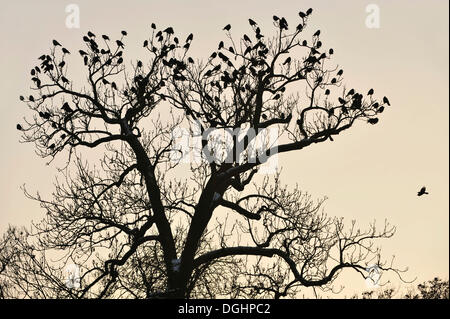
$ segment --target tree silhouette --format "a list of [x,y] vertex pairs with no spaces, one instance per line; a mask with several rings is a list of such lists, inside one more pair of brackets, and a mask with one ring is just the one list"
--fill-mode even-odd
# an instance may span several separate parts
[[[366,265],[370,262],[385,270],[396,270],[382,260],[373,239],[392,237],[395,229],[387,224],[378,232],[372,224],[367,231],[359,231],[354,223],[345,228],[342,219],[327,217],[322,211],[323,200],[313,201],[308,194],[281,184],[278,174],[258,180],[257,170],[273,155],[301,150],[313,144],[330,140],[360,119],[374,125],[389,102],[387,98],[377,101],[372,88],[367,95],[342,87],[343,70],[329,65],[334,49],[324,49],[319,32],[303,37],[312,11],[300,12],[298,24],[291,27],[285,18],[273,16],[274,35],[270,37],[263,34],[259,24],[250,18],[250,33],[236,39],[230,24],[224,27],[226,38],[204,63],[187,55],[194,35],[181,42],[170,26],[158,31],[153,23],[151,36],[142,43],[147,57],[125,68],[124,51],[127,33],[123,31],[117,40],[89,32],[83,38],[86,46],[78,51],[86,70],[86,84],[79,88],[68,72],[68,59],[75,59],[75,50],[69,50],[55,40],[49,53],[39,57],[40,63],[31,71],[33,95],[20,98],[34,114],[17,127],[23,134],[23,142],[34,143],[38,155],[51,161],[56,157],[67,159],[50,200],[25,192],[26,196],[38,201],[46,212],[45,218],[29,230],[10,229],[2,244],[9,249],[1,250],[3,271],[0,275],[3,295],[7,297],[119,298],[224,297],[242,298],[257,297],[275,298],[292,297],[303,287],[332,288],[333,281],[342,270],[350,268],[367,277]],[[177,153],[171,133],[183,123],[194,123],[201,140],[199,153],[203,159],[184,166],[172,156]],[[237,131],[255,131],[242,137],[234,135],[223,158],[215,155],[219,144],[213,137],[218,130]],[[64,266],[75,262],[81,269],[81,287],[68,287],[64,282]],[[278,143],[253,153],[255,140],[273,128],[278,128]],[[90,165],[88,148],[101,155],[98,165]],[[305,96],[300,97],[298,91],[303,85]]]

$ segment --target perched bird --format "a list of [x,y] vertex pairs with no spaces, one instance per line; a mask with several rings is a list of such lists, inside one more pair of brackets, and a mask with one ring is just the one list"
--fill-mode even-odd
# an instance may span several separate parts
[[417,196],[421,196],[425,194],[430,194],[426,191],[426,187],[424,185],[419,191],[417,194]]
[[137,63],[137,67],[140,68],[143,66],[143,65],[142,61],[138,61]]
[[121,31],[121,34],[124,36],[128,35],[127,34],[127,32],[125,31]]
[[254,20],[250,19],[248,20],[250,25],[253,26],[255,26],[257,24]]
[[231,27],[230,23],[229,25],[228,23],[223,29],[223,30],[228,31],[230,31]]
[[368,118],[368,123],[372,124],[373,125],[377,124],[379,120],[378,118],[370,118],[369,120]]
[[65,54],[70,54],[69,50],[65,49],[67,48],[62,48],[62,52]]
[[156,29],[156,27],[155,23],[152,23],[151,26],[152,29]]
[[193,39],[193,35],[194,34],[190,33],[186,40],[186,42],[194,40]]
[[53,40],[53,45],[56,46],[61,46],[61,45],[57,40]]
[[312,8],[309,8],[306,13],[308,15],[312,14],[313,10]]
[[95,37],[95,33],[94,35],[91,31],[88,31],[87,35],[90,37]]
[[333,48],[330,48],[329,50],[329,54],[332,55],[334,54],[334,52]]
[[62,107],[61,109],[68,113],[72,113],[73,111],[70,107],[68,103],[69,102],[65,102]]
[[338,99],[339,103],[343,105],[347,103],[346,102],[343,98],[339,97]]
[[289,64],[291,61],[291,57],[289,57],[284,61],[283,65]]
[[273,17],[274,22],[275,21],[278,21],[279,19],[280,18],[275,15]]
[[319,30],[317,30],[313,35],[313,36],[318,37],[319,36],[321,31]]
[[383,97],[383,103],[388,104],[386,105],[391,106],[389,101],[387,97],[385,97],[387,96]]
[[19,131],[23,130],[22,126],[19,124],[16,125],[17,130],[21,130]]
[[117,45],[122,48],[124,48],[124,44],[119,40],[116,40]]
[[330,90],[328,89],[326,89],[325,94],[325,95],[329,95],[330,94]]
[[247,42],[251,42],[251,39],[245,34],[244,33],[243,39]]
[[372,89],[370,89],[367,94],[369,95],[373,95],[374,94],[374,90]]
[[190,57],[188,57],[188,62],[190,63],[194,63],[194,60]]
[[305,18],[306,16],[307,15],[303,12],[301,11],[300,10],[299,15],[301,18]]
[[347,96],[352,95],[356,92],[354,91],[356,90],[352,89],[348,91],[350,92],[347,93]]
[[168,34],[174,34],[174,31],[172,27],[169,27],[165,29],[164,32]]
[[143,44],[143,47],[147,47],[148,45],[148,40],[145,40]]
[[343,71],[341,68],[337,73],[338,76],[342,76],[343,72]]
[[224,42],[222,41],[219,42],[218,50],[222,49],[224,46]]

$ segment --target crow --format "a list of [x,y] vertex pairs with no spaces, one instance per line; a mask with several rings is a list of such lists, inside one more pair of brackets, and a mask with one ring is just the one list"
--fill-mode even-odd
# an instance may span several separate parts
[[56,46],[61,46],[61,45],[57,40],[53,40],[53,45]]
[[188,57],[188,62],[190,63],[194,63],[194,60],[190,57]]
[[280,18],[275,15],[273,17],[274,22],[275,21],[278,21],[279,19]]
[[299,15],[301,18],[305,18],[306,16],[307,15],[303,12],[301,11],[300,10]]
[[330,94],[330,90],[328,89],[326,89],[325,94],[325,95],[329,95]]
[[244,41],[251,42],[251,40],[245,33],[243,37]]
[[145,40],[143,44],[143,47],[147,47],[148,45],[148,40]]
[[62,52],[65,54],[70,54],[69,50],[65,49],[67,48],[62,48]]
[[373,95],[374,93],[374,89],[370,89],[367,94],[369,95]]
[[172,27],[169,27],[165,29],[164,32],[168,34],[174,34],[174,31]]
[[426,191],[426,187],[424,185],[417,194],[417,196],[421,196],[425,194],[430,194]]
[[224,42],[222,41],[220,41],[218,48],[218,50],[222,49],[224,46]]
[[127,32],[125,31],[121,31],[121,33],[123,36],[127,36]]
[[312,14],[313,10],[312,8],[309,8],[306,13],[308,15]]
[[356,92],[354,91],[356,90],[352,89],[348,91],[350,92],[347,93],[347,96],[352,95]]
[[283,65],[289,64],[291,61],[291,57],[289,57],[284,61]]
[[90,37],[95,37],[95,34],[91,33],[93,32],[88,31],[87,35]]
[[317,30],[313,35],[313,36],[318,37],[319,36],[321,31],[319,30]]
[[248,20],[250,25],[253,26],[255,26],[257,24],[254,20],[250,19]]
[[88,54],[84,51],[82,50],[81,50],[79,50],[80,55],[84,56]]
[[338,100],[340,104],[345,105],[346,103],[346,102],[343,98],[339,97]]
[[62,107],[61,109],[68,113],[72,113],[73,111],[70,107],[68,103],[69,102],[65,102]]
[[341,68],[337,73],[338,76],[342,76],[343,75],[343,71]]
[[155,23],[152,23],[151,26],[152,29],[156,29],[156,27]]
[[390,103],[387,97],[385,97],[387,96],[383,97],[383,103],[388,104],[386,105],[390,106]]
[[230,31],[231,27],[230,23],[229,25],[228,23],[223,29],[223,30],[228,31]]
[[117,45],[122,48],[124,48],[124,44],[119,40],[116,40]]
[[16,125],[17,130],[21,130],[19,131],[23,130],[22,126],[19,124]]
[[334,52],[333,48],[330,48],[329,50],[329,54],[332,55],[334,54]]
[[193,39],[193,35],[194,34],[190,33],[186,40],[186,42],[194,40]]
[[379,120],[378,118],[369,118],[367,122],[373,125],[377,124]]

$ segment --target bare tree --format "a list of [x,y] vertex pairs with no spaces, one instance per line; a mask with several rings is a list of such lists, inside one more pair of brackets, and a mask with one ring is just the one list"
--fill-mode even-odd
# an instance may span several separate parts
[[[374,263],[382,270],[394,270],[391,263],[383,262],[373,239],[392,237],[395,229],[387,224],[378,232],[372,224],[367,231],[360,231],[354,223],[345,228],[342,219],[327,217],[322,210],[323,200],[316,201],[300,189],[283,186],[277,175],[260,179],[257,170],[274,155],[301,150],[313,144],[330,140],[360,120],[375,124],[389,102],[386,96],[379,102],[374,97],[372,88],[366,95],[342,86],[343,70],[329,65],[334,49],[324,49],[319,31],[303,38],[312,10],[299,13],[298,25],[292,26],[282,17],[273,17],[274,33],[272,37],[265,36],[257,23],[249,18],[251,33],[235,39],[229,24],[224,29],[226,38],[204,63],[187,55],[194,36],[190,34],[184,42],[176,37],[171,26],[159,31],[152,23],[152,35],[142,43],[147,57],[127,68],[124,64],[124,44],[127,34],[124,30],[118,40],[89,33],[83,37],[86,47],[78,51],[86,68],[86,85],[80,89],[68,74],[67,61],[72,54],[55,39],[50,52],[39,57],[40,64],[31,71],[33,95],[21,97],[33,114],[16,127],[23,132],[23,141],[34,143],[39,156],[52,160],[57,156],[68,160],[49,200],[25,191],[28,197],[38,201],[46,212],[46,217],[21,236],[15,236],[11,244],[18,258],[5,264],[1,276],[7,296],[85,298],[141,298],[200,297],[267,298],[294,297],[304,286],[329,289],[340,272],[349,267],[367,278],[366,263]],[[203,160],[181,165],[181,156],[174,161],[177,151],[172,132],[184,122],[195,126],[191,133],[201,136],[200,151]],[[234,134],[224,157],[219,157],[214,135],[219,130],[255,133],[242,136]],[[64,268],[69,262],[80,266],[81,282],[79,287],[65,285]],[[275,128],[279,131],[278,144],[265,145],[262,151],[253,152],[257,138]],[[80,153],[93,148],[100,157],[96,166],[92,164],[92,152]]]

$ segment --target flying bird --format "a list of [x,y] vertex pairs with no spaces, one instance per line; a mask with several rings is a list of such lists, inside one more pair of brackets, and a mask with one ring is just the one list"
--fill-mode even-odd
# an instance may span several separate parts
[[426,191],[426,187],[424,185],[419,191],[417,194],[417,196],[421,196],[425,194],[430,194]]

